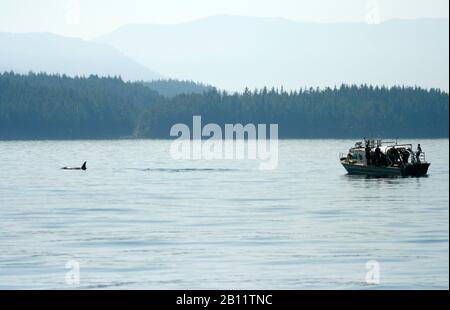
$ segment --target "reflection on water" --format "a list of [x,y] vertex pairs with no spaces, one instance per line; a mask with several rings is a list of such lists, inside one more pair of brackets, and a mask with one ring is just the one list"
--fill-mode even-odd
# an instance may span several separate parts
[[[337,159],[337,154],[353,145],[355,141],[335,140],[318,140],[280,141],[280,160],[278,170],[261,172],[256,161],[174,161],[169,158],[170,141],[131,140],[127,141],[70,141],[0,142],[0,272],[0,288],[73,288],[65,282],[66,262],[74,260],[80,264],[80,288],[211,289],[355,289],[448,288],[448,207],[449,197],[448,140],[420,140],[432,165],[427,178],[372,178],[347,175]],[[366,283],[366,263],[373,260],[379,262],[381,269],[381,284],[374,287]],[[89,171],[61,171],[60,167],[87,160],[89,164]]]
[[[355,186],[359,186],[363,185],[366,187],[380,186],[383,188],[395,187],[397,185],[401,186],[409,182],[405,179],[414,179],[410,177],[396,177],[394,176],[390,177],[386,177],[364,176],[350,175],[346,174],[342,178],[348,181]],[[425,176],[418,178],[413,178],[418,180],[419,179],[428,177],[429,176]],[[420,181],[417,182],[420,184]]]

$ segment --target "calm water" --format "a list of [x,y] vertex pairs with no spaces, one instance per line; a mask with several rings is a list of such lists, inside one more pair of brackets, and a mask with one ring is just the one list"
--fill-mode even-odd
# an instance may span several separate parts
[[[355,141],[334,140],[320,141],[280,141],[280,164],[276,171],[259,171],[255,162],[206,161],[176,162],[169,158],[169,141],[132,141],[0,142],[0,289],[70,289],[74,287],[66,283],[66,263],[73,259],[80,264],[80,288],[143,289],[449,289],[449,140],[419,140],[432,164],[429,177],[382,179],[347,176],[337,160],[339,152],[347,150]],[[371,259],[380,263],[380,285],[366,284],[366,264]],[[84,160],[88,161],[88,171],[63,171],[58,168],[68,165],[81,165]]]

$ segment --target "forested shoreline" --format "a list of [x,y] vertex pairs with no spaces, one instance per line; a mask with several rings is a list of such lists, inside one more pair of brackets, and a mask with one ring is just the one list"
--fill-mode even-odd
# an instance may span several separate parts
[[[164,91],[164,95],[141,83],[124,82],[120,77],[70,77],[63,75],[33,74],[22,75],[10,72],[0,74],[0,139],[104,139],[137,138],[170,139],[170,128],[177,123],[191,124],[193,115],[201,115],[203,124],[214,123],[219,125],[240,123],[267,124],[279,124],[279,137],[283,139],[294,138],[359,138],[363,137],[434,138],[448,138],[449,128],[448,93],[435,89],[428,90],[415,87],[383,87],[347,85],[323,89],[300,89],[296,91],[286,91],[282,89],[266,88],[255,90],[247,89],[241,93],[227,93],[208,86],[203,93],[191,83],[184,85],[174,81],[160,81],[155,85]],[[196,92],[169,96],[172,84],[177,86],[176,94],[184,87]]]

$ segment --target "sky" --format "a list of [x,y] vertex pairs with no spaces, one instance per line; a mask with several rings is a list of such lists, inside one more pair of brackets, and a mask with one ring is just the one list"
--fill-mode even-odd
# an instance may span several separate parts
[[121,26],[132,23],[167,24],[175,24],[214,15],[232,15],[270,17],[279,17],[302,22],[317,22],[321,23],[340,22],[381,22],[392,19],[443,18],[449,18],[449,0],[444,0],[0,0],[0,32],[49,32],[67,36],[91,39],[104,34],[110,33]]

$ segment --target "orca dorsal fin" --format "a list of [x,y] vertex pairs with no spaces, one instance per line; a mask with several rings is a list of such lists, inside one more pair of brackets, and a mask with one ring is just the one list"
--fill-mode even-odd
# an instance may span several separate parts
[[86,166],[87,162],[84,162],[81,168],[82,170],[86,170],[88,168]]

